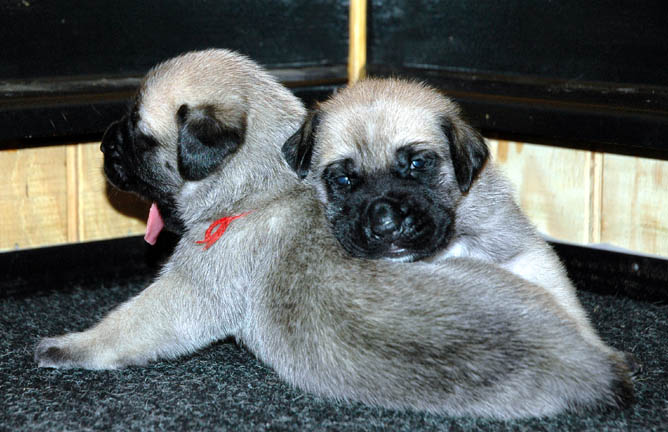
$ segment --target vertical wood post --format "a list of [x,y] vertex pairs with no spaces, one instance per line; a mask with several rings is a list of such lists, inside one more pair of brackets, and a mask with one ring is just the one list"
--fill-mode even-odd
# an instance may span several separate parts
[[587,185],[589,193],[587,207],[587,213],[585,216],[585,223],[587,226],[587,238],[583,240],[586,243],[601,243],[602,217],[603,169],[603,154],[598,152],[590,152],[587,159],[588,176],[589,184]]
[[366,60],[366,52],[367,42],[366,38],[367,6],[367,0],[350,0],[349,21],[349,47],[348,70],[348,82],[353,83],[365,76]]

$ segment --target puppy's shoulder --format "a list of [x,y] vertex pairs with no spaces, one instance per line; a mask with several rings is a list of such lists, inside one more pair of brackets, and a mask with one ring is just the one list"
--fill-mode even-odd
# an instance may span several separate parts
[[292,221],[300,221],[309,225],[313,224],[319,218],[323,215],[323,210],[321,205],[318,201],[312,188],[300,184],[278,196],[268,204],[265,210],[267,216],[277,215],[282,218],[286,218]]

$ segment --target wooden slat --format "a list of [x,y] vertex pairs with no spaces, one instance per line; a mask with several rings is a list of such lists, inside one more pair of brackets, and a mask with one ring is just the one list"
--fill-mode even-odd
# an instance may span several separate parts
[[587,226],[587,242],[592,243],[601,243],[601,224],[603,176],[603,154],[598,152],[589,152],[587,156],[585,169],[589,174],[587,177],[588,182],[585,188],[589,193],[587,212],[585,215],[585,223]]
[[1,223],[0,228],[0,251],[54,245],[65,243],[104,239],[144,233],[148,204],[129,194],[120,192],[107,185],[102,172],[102,155],[99,150],[99,143],[87,143],[4,151],[0,152],[0,171],[4,173],[5,185],[0,192]]
[[586,216],[589,211],[590,194],[588,189],[590,182],[587,161],[590,152],[497,140],[489,140],[493,158],[514,186],[518,203],[541,232],[563,240],[586,243],[589,236]]
[[81,241],[105,239],[144,233],[145,223],[148,212],[148,204],[140,200],[133,195],[121,192],[107,185],[103,172],[103,156],[99,149],[99,142],[79,144],[80,166],[78,170],[79,184],[78,194]]
[[[514,186],[519,204],[542,232],[559,239],[581,243],[609,243],[640,252],[668,256],[668,173],[668,161],[655,160],[502,141],[489,140],[493,157]],[[0,171],[4,174],[5,186],[0,192],[1,223],[0,228],[0,250],[27,248],[140,234],[144,232],[148,204],[129,194],[119,192],[107,185],[102,172],[102,155],[99,151],[99,143],[86,143],[17,150],[0,151]]]
[[668,161],[607,154],[603,158],[602,219],[601,234],[601,241],[637,251],[668,256]]
[[66,163],[67,195],[67,242],[76,242],[81,239],[79,230],[80,222],[79,214],[78,183],[79,176],[78,171],[79,160],[78,153],[79,149],[77,145],[68,145],[66,148]]
[[56,244],[68,241],[68,223],[67,214],[68,208],[67,191],[68,181],[66,172],[67,158],[67,145],[44,148],[34,148],[18,150],[7,150],[0,152],[0,169],[3,179],[3,186],[0,190],[0,250],[37,247],[49,244]]
[[366,32],[367,10],[367,0],[351,0],[349,11],[349,37],[348,78],[350,83],[354,82],[364,77],[366,73],[366,58],[367,36]]

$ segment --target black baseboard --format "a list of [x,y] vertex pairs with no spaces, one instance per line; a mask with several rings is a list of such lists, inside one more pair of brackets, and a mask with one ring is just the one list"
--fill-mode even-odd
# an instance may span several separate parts
[[[99,140],[110,123],[118,119],[126,113],[141,81],[141,77],[122,77],[114,79],[109,78],[85,79],[77,78],[54,80],[43,80],[24,82],[0,82],[0,93],[4,96],[0,102],[0,150],[59,144],[66,140],[76,142],[84,138],[88,140]],[[273,69],[269,71],[308,106],[325,99],[335,90],[346,83],[346,65],[329,65],[331,66]]]
[[366,67],[370,75],[381,77],[396,76],[424,81],[437,88],[457,101],[461,105],[468,120],[488,137],[590,150],[666,159],[668,155],[668,149],[663,138],[668,132],[668,88],[636,85],[632,92],[611,83],[579,82],[528,76],[508,76],[500,74],[465,72],[427,66],[413,67],[370,64]]
[[[0,273],[5,276],[0,283],[0,297],[32,295],[56,289],[66,289],[71,286],[95,279],[99,280],[139,276],[150,277],[156,274],[161,265],[171,252],[178,239],[165,232],[155,246],[150,246],[139,236],[0,253]],[[571,278],[579,289],[610,295],[624,296],[635,299],[664,304],[668,302],[668,260],[554,242],[553,246],[566,266]]]
[[94,280],[109,280],[139,276],[151,277],[156,274],[163,262],[168,257],[177,241],[177,237],[163,232],[155,246],[150,246],[139,236],[38,248],[0,253],[0,273],[4,276],[0,283],[0,298],[32,295],[55,290],[66,289],[71,286],[78,285]]
[[556,242],[551,242],[552,246],[564,263],[570,276],[577,288],[602,294],[623,296],[639,300],[663,304],[668,303],[668,260],[632,254]]

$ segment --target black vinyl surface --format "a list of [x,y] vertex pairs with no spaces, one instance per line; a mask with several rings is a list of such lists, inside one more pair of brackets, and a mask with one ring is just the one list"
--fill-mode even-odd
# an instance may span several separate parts
[[345,82],[348,50],[348,5],[347,1],[297,0],[275,2],[259,0],[237,1],[178,0],[154,3],[129,0],[102,0],[88,6],[73,0],[53,1],[11,1],[0,3],[0,149],[48,145],[61,140],[98,139],[109,124],[123,114],[142,76],[153,66],[167,59],[188,51],[212,48],[227,48],[247,55],[273,72],[300,97],[310,104],[325,97],[338,85]]
[[668,41],[668,28],[665,24],[666,4],[659,0],[635,2],[560,0],[463,1],[455,0],[371,0],[369,15],[368,71],[373,75],[399,75],[426,81],[443,90],[461,103],[468,118],[488,136],[563,146],[567,145],[603,151],[668,157],[668,146],[664,138],[668,133]]
[[[60,430],[127,430],[390,431],[666,431],[668,423],[668,297],[665,281],[668,264],[664,261],[562,245],[556,247],[580,290],[579,295],[593,323],[604,339],[617,348],[633,352],[641,361],[643,369],[634,379],[639,401],[628,411],[581,414],[565,414],[552,418],[503,422],[466,418],[451,418],[420,413],[379,409],[358,404],[340,403],[318,398],[288,386],[244,349],[229,341],[223,341],[183,358],[115,371],[54,370],[37,368],[33,360],[33,348],[39,338],[83,329],[97,322],[108,311],[146,287],[175,240],[163,237],[156,248],[145,247],[139,237],[126,239],[41,249],[0,255],[0,268],[6,276],[0,282],[0,358],[1,430],[55,431]],[[642,296],[645,283],[633,284],[642,280],[653,283],[659,288],[649,297]],[[587,290],[595,279],[595,292]]]
[[[658,0],[620,3],[610,0],[577,0],[549,1],[371,0],[368,9],[368,71],[373,75],[396,75],[428,81],[461,102],[467,117],[488,136],[603,151],[668,158],[668,51],[664,1]],[[270,69],[301,71],[302,79],[294,88],[345,83],[348,46],[348,1],[296,0],[273,2],[259,0],[210,2],[203,0],[162,2],[160,6],[127,0],[95,2],[95,8],[84,8],[72,0],[56,2],[11,1],[0,5],[0,96],[0,149],[50,144],[42,138],[97,136],[119,115],[134,89],[130,84],[158,62],[188,50],[222,46],[245,53]],[[323,96],[306,87],[300,96],[312,102]]]
[[453,70],[589,82],[603,82],[638,85],[668,86],[668,31],[665,2],[658,0],[646,0],[639,2],[620,2],[612,0],[592,0],[584,2],[577,0],[508,0],[501,2],[490,0],[475,1],[445,0],[371,0],[369,30],[369,62],[373,64],[412,66],[433,66]]
[[668,87],[642,87],[622,88],[612,83],[599,83],[539,78],[531,76],[509,76],[471,72],[451,71],[431,66],[411,67],[372,64],[368,66],[369,75],[382,77],[397,76],[426,82],[442,91],[461,105],[465,117],[487,137],[568,147],[594,151],[617,153],[664,159],[668,158],[668,149],[665,138],[668,134]]
[[[79,82],[66,82],[63,87],[57,86],[52,82],[47,83],[45,90],[41,90],[42,85],[32,85],[28,91],[14,92],[6,100],[0,100],[0,150],[55,145],[66,143],[100,140],[103,133],[110,124],[127,113],[140,80],[140,78],[113,81],[105,80],[91,82],[87,81],[79,87]],[[271,70],[278,78],[285,78],[283,84],[288,85],[296,96],[302,99],[307,106],[326,98],[345,81],[341,71],[346,71],[344,66],[322,69],[306,68],[302,70]],[[304,81],[287,81],[301,78]]]
[[218,47],[234,49],[250,56],[269,68],[287,68],[345,64],[347,56],[347,1],[295,0],[276,2],[257,0],[174,0],[156,3],[128,0],[99,0],[89,6],[75,0],[60,0],[56,2],[36,1],[4,1],[0,7],[0,44],[3,60],[0,64],[0,81],[16,79],[29,80],[58,77],[101,76],[108,78],[143,75],[153,65],[185,51]]

